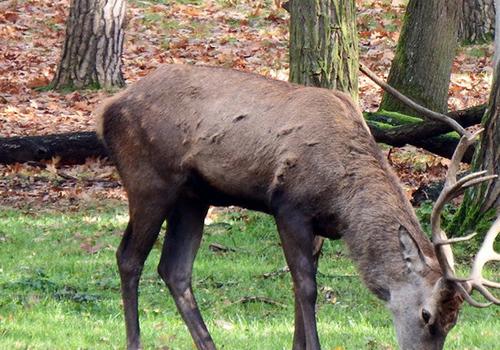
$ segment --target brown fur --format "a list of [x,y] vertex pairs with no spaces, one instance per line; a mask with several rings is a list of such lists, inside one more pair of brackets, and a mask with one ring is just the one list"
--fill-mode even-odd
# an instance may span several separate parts
[[[98,114],[99,131],[117,165],[130,201],[132,222],[145,205],[162,192],[165,198],[154,200],[164,204],[166,218],[180,202],[204,205],[237,205],[269,213],[276,217],[285,250],[302,249],[286,241],[294,226],[286,220],[311,226],[315,234],[331,238],[343,238],[359,268],[368,287],[381,298],[389,300],[391,291],[410,282],[410,273],[403,257],[398,231],[402,225],[407,231],[426,263],[425,279],[431,286],[442,276],[431,243],[424,235],[396,177],[371,136],[359,109],[348,96],[340,92],[300,86],[267,79],[257,75],[217,68],[167,64],[105,104]],[[300,349],[301,342],[315,344],[315,340],[305,337],[297,327],[293,345]],[[210,348],[197,331],[190,328],[199,348]],[[119,261],[125,253],[119,252]]]

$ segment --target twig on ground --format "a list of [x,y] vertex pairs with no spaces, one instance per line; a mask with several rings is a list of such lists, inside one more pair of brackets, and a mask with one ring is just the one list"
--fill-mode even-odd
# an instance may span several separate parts
[[209,250],[213,251],[214,252],[235,252],[236,250],[232,248],[227,247],[217,243],[211,243],[209,246]]
[[267,297],[257,296],[247,296],[227,305],[230,306],[236,304],[244,304],[254,302],[259,302],[275,306],[278,306],[284,308],[286,307],[286,305],[282,303],[280,303],[272,299]]
[[260,276],[263,277],[265,279],[271,278],[288,273],[290,271],[288,266],[285,266],[280,269],[276,271],[265,273],[262,275]]

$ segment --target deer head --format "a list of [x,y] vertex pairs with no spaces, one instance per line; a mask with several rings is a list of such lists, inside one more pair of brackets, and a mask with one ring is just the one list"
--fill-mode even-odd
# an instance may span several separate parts
[[[470,275],[466,278],[459,278],[455,275],[453,254],[450,247],[452,243],[468,240],[476,235],[475,233],[464,237],[448,239],[445,232],[441,228],[441,213],[446,203],[463,193],[466,188],[490,180],[497,175],[486,175],[484,171],[473,173],[457,180],[457,173],[461,159],[466,150],[477,138],[480,131],[471,135],[467,133],[461,139],[455,151],[449,166],[444,187],[433,209],[431,220],[432,241],[439,266],[437,268],[432,260],[422,254],[416,243],[404,228],[400,228],[400,240],[404,257],[410,276],[413,280],[411,284],[392,293],[389,307],[393,313],[395,326],[400,347],[405,350],[420,349],[442,349],[447,334],[457,321],[459,310],[464,300],[476,307],[486,307],[492,303],[499,305],[500,301],[487,288],[500,288],[500,284],[486,279],[482,275],[482,269],[488,261],[500,260],[500,255],[493,250],[494,241],[500,230],[500,218],[497,219],[488,232],[480,249],[474,260]],[[486,304],[475,301],[471,296],[472,290],[476,290],[490,302]]]

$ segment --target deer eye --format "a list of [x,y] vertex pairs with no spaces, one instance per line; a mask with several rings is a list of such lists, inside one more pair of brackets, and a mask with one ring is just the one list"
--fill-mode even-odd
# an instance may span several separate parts
[[429,311],[425,309],[422,309],[421,315],[423,320],[425,324],[428,324],[431,318],[431,315]]

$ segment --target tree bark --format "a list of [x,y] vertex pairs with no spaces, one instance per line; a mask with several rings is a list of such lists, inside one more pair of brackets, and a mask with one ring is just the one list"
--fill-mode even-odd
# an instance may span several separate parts
[[[500,214],[500,177],[481,185],[471,188],[466,191],[463,202],[451,223],[449,229],[450,234],[458,235],[462,235],[474,229],[481,232],[486,230],[491,220]],[[490,174],[495,174],[500,175],[500,62],[496,62],[495,73],[488,108],[482,122],[484,129],[480,144],[476,147],[476,151],[472,163],[472,170],[477,171],[485,170]]]
[[[423,123],[423,117],[421,118],[406,115],[395,112],[380,111],[378,112],[365,112],[364,115],[366,120],[371,121],[380,122],[394,126],[400,126],[407,125],[411,128],[426,130],[424,135],[420,135],[419,131],[414,131],[421,137],[430,137],[449,132],[452,130],[449,124],[443,122],[435,121]],[[466,128],[475,125],[480,124],[485,113],[486,109],[486,105],[478,105],[462,110],[453,111],[446,114],[450,118],[458,122],[462,127]]]
[[[500,34],[496,34],[495,37],[494,48],[495,46],[494,62],[493,66],[496,67],[500,61]],[[495,12],[495,33],[500,33],[500,10]],[[495,0],[495,7],[496,9],[500,9],[500,0]]]
[[463,16],[460,23],[459,34],[460,41],[467,43],[481,43],[491,41],[494,35],[495,29],[495,11],[494,0],[463,0]]
[[[425,122],[420,119],[396,113],[384,112],[378,113],[366,113],[365,117],[373,135],[376,141],[398,147],[410,144],[426,150],[442,157],[451,158],[459,139],[458,133],[451,133],[452,129],[449,124],[443,122],[433,121],[429,121]],[[456,111],[448,113],[447,116],[455,120],[464,128],[480,123],[485,111],[485,106],[477,106],[464,110]],[[474,147],[469,147],[462,160],[466,163],[470,163],[474,153]]]
[[[392,129],[380,123],[367,122],[373,136],[377,142],[384,143],[396,147],[401,147],[409,144],[426,150],[439,156],[447,158],[451,158],[459,140],[458,135],[450,134],[440,135],[423,139],[419,138],[414,138],[410,133],[406,133],[406,127],[402,127],[403,130],[398,130],[398,132],[391,132],[396,128]],[[463,161],[470,164],[474,151],[473,147],[464,154]],[[425,126],[424,122],[421,126]]]
[[[390,140],[392,146],[403,145],[407,143],[414,144],[414,141],[424,140],[454,131],[449,125],[443,122],[433,121],[424,122],[418,119],[394,113],[370,113],[365,116],[368,122],[372,122],[388,124],[395,127],[384,130],[383,135],[379,136],[377,142],[385,142],[384,139]],[[455,120],[463,127],[467,127],[481,123],[482,118],[485,112],[485,106],[477,106],[466,110],[462,110],[448,113],[447,116]],[[458,139],[458,135],[454,138]]]
[[[392,64],[388,79],[388,84],[418,103],[432,110],[443,113],[447,112],[447,102],[452,63],[458,43],[457,38],[460,15],[462,8],[462,0],[410,0],[405,14],[403,27]],[[414,112],[389,94],[385,93],[380,106],[380,110],[395,111],[414,116]]]
[[356,25],[356,13],[354,0],[294,0],[289,2],[288,7],[291,15],[290,26],[290,81],[305,85],[336,89],[350,93],[357,100],[358,90],[358,39]]
[[103,88],[121,87],[125,84],[122,72],[122,52],[124,36],[125,12],[126,0],[72,0],[67,21],[66,35],[61,58],[56,74],[51,84],[53,88],[60,89]]
[[75,133],[71,133],[51,135],[20,137],[0,138],[0,164],[9,164],[21,162],[47,160],[56,157],[60,157],[63,163],[79,164],[85,162],[86,158],[93,157],[106,157],[107,153],[104,146],[100,141],[94,132],[79,132]]

